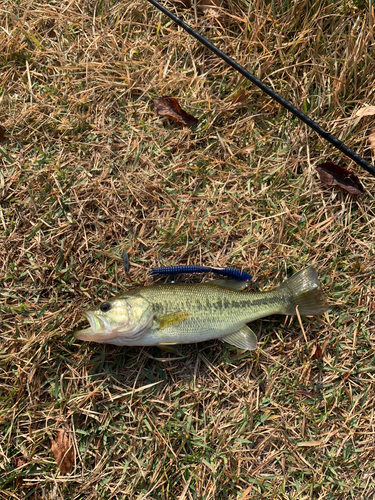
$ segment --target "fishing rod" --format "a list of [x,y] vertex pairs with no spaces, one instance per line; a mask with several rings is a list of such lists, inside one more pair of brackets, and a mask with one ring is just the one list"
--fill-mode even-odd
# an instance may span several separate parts
[[345,155],[374,176],[375,176],[375,167],[369,163],[356,153],[350,149],[342,142],[326,131],[302,112],[261,81],[224,53],[214,45],[155,0],[147,0],[153,5],[200,42],[246,78],[259,87],[263,91],[292,113],[299,119],[306,124]]

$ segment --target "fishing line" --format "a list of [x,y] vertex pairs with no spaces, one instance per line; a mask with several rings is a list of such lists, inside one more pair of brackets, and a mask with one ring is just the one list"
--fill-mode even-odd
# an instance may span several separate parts
[[274,91],[232,59],[175,15],[161,5],[155,0],[147,0],[153,5],[200,42],[246,78],[256,85],[264,92],[281,105],[292,113],[299,119],[306,124],[345,155],[374,176],[375,176],[375,167],[369,163],[356,153],[350,149],[342,142],[326,131],[302,112]]

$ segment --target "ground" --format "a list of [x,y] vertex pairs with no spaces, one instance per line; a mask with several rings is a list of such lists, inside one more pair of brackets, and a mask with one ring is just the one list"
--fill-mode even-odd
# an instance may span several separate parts
[[[3,0],[0,15],[0,116],[1,132],[0,155],[0,315],[0,499],[127,499],[132,500],[375,499],[374,340],[375,179],[335,149],[145,1],[49,1]],[[371,163],[375,160],[368,138],[375,128],[375,116],[356,117],[356,110],[375,103],[374,7],[368,2],[221,0],[208,5],[170,2],[166,5],[207,38]],[[181,357],[152,348],[122,348],[75,341],[73,331],[84,325],[81,314],[85,307],[136,285],[152,284],[149,267],[176,264],[231,266],[254,274],[253,290],[270,289],[300,269],[313,263],[332,306],[324,316],[303,318],[274,316],[252,323],[260,344],[256,352],[243,352],[217,341],[181,346]],[[357,196],[320,182],[315,166],[327,160],[342,164],[359,176],[365,192]],[[183,108],[200,120],[196,126],[187,127],[157,115],[153,100],[164,95],[176,97]],[[60,471],[51,447],[65,429],[75,458],[68,472]],[[126,248],[132,266],[127,276],[122,266],[121,254]]]

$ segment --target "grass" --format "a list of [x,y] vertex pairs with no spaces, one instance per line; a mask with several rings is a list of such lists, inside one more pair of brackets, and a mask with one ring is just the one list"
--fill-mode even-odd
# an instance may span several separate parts
[[[375,293],[373,277],[375,246],[374,179],[344,157],[145,2],[32,2],[3,0],[0,18],[0,120],[7,137],[0,145],[1,348],[0,353],[0,499],[130,499],[134,500],[375,499],[374,419],[375,331],[374,317]],[[266,1],[227,0],[215,11],[169,3],[187,22],[373,164],[368,138],[374,127],[373,117],[355,118],[356,109],[374,103],[374,7],[366,2]],[[234,266],[249,271],[260,288],[274,286],[287,276],[311,263],[317,267],[322,285],[334,306],[320,318],[303,318],[303,332],[296,318],[271,317],[253,323],[260,342],[258,352],[242,352],[216,341],[181,347],[182,359],[155,348],[122,348],[75,342],[72,332],[79,326],[82,308],[126,288],[154,282],[147,272],[151,266],[179,264]],[[358,198],[320,184],[314,166],[326,160],[341,161],[360,177],[366,191]],[[157,117],[152,100],[163,95],[175,96],[185,109],[200,119],[197,127],[191,130]],[[61,427],[69,431],[75,450],[75,466],[69,475],[61,475],[51,451],[51,441]],[[129,277],[122,270],[121,252],[127,248],[132,266]],[[232,101],[238,90],[245,90],[246,100],[233,105]],[[317,342],[323,351],[323,359],[313,358]]]

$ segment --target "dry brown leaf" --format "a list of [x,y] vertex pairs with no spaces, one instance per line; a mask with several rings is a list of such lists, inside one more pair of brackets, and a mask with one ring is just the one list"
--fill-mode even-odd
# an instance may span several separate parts
[[358,117],[369,116],[375,115],[375,106],[367,106],[360,109],[356,112],[356,116]]
[[364,191],[364,189],[357,176],[344,168],[332,162],[325,162],[320,164],[315,167],[319,174],[321,181],[326,184],[331,186],[334,185],[338,185],[347,191],[351,194],[357,195]]
[[347,82],[339,78],[333,78],[333,88],[336,94],[343,92],[347,85]]
[[190,126],[194,125],[198,123],[198,119],[191,115],[181,108],[178,102],[175,98],[165,96],[154,100],[154,103],[158,113],[161,116],[166,116],[175,120],[185,125]]
[[252,487],[253,488],[251,484],[243,493],[239,500],[247,500],[251,498],[251,489],[252,491]]
[[234,96],[230,102],[222,111],[224,113],[231,113],[243,107],[247,106],[247,94],[245,90],[239,90]]
[[231,102],[231,105],[237,104],[243,102],[246,98],[246,92],[245,90],[241,90],[236,93]]
[[61,473],[66,474],[72,470],[74,462],[74,449],[71,442],[69,438],[68,432],[64,429],[58,429],[56,439],[51,441],[51,450],[53,455],[56,460]]
[[315,348],[311,356],[311,359],[314,359],[318,360],[322,358],[323,354],[322,355],[322,350],[319,344],[317,343],[316,342]]
[[372,149],[375,153],[375,131],[371,134],[370,134],[369,138],[368,138],[371,150]]
[[[25,459],[18,457],[16,458],[15,459],[15,468],[21,467],[23,465],[27,463],[27,462]],[[22,485],[23,483],[23,478],[19,476],[19,477],[16,478],[16,481],[17,485]]]
[[18,457],[15,459],[15,466],[16,468],[20,467],[26,463],[28,462],[25,459]]
[[0,126],[0,142],[4,142],[6,139],[6,135],[5,131],[6,132],[5,128],[1,125]]

